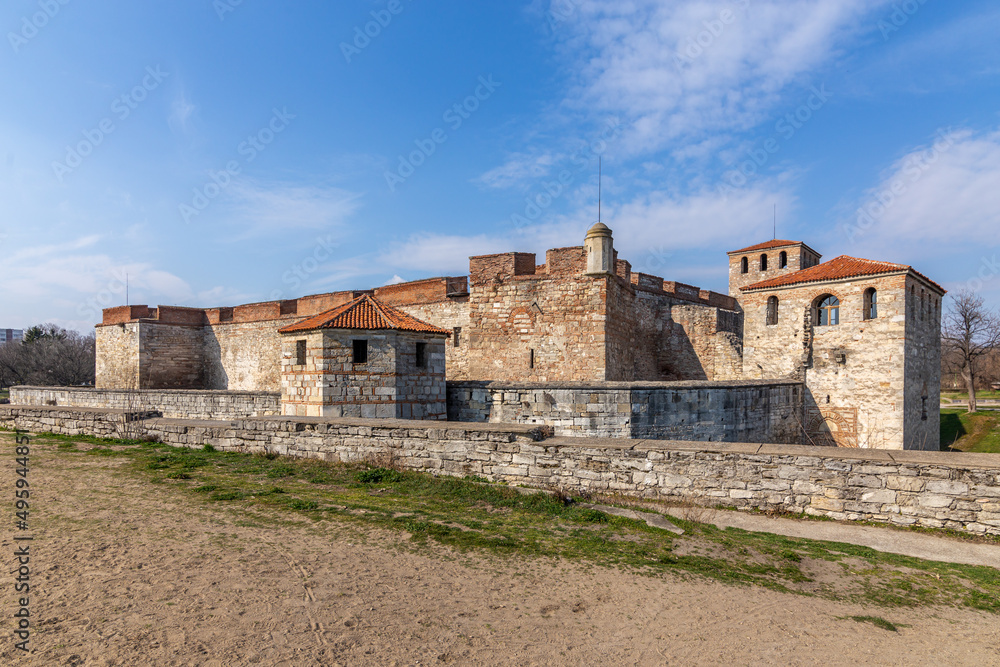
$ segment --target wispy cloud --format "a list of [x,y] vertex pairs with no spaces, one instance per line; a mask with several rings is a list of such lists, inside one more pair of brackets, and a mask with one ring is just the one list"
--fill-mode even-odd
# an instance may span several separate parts
[[288,184],[284,183],[263,183],[248,178],[234,182],[227,192],[231,221],[244,229],[247,235],[275,234],[290,229],[329,229],[343,225],[361,206],[361,194],[336,187]]
[[571,65],[579,74],[567,101],[568,107],[621,115],[627,128],[622,142],[629,154],[644,154],[670,147],[704,142],[707,133],[747,130],[768,118],[786,88],[833,60],[848,39],[874,27],[860,20],[890,3],[886,0],[709,0],[668,4],[657,0],[592,0],[580,3],[567,22],[572,29],[564,40],[567,53],[577,54]]
[[502,189],[526,183],[534,183],[539,179],[548,176],[553,166],[562,157],[548,153],[533,154],[515,153],[502,165],[488,171],[475,180],[486,187]]
[[944,246],[968,244],[970,239],[979,239],[993,246],[1000,223],[1000,131],[977,133],[970,130],[960,130],[940,134],[926,145],[915,148],[891,165],[877,185],[869,190],[857,204],[856,210],[841,226],[848,241],[892,250],[894,255],[901,250],[918,257],[937,252]]

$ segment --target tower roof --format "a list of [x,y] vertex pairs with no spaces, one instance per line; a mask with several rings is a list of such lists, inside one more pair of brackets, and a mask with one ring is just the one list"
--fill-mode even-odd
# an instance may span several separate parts
[[450,331],[436,327],[411,316],[404,312],[383,303],[372,295],[366,293],[342,305],[279,329],[279,333],[292,333],[326,329],[357,329],[396,330],[414,332],[450,335]]
[[731,251],[726,254],[738,254],[789,246],[801,245],[807,248],[818,256],[822,256],[803,242],[790,240],[773,240],[760,243],[738,250]]
[[843,255],[809,268],[789,273],[742,287],[743,291],[775,288],[804,283],[820,282],[901,272],[912,272],[942,293],[947,292],[937,284],[913,269],[908,265],[857,258]]

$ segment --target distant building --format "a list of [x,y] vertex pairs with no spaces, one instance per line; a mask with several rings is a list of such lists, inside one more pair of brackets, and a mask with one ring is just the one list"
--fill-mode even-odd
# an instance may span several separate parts
[[3,343],[14,340],[21,340],[23,337],[23,330],[13,329],[0,329],[0,343]]

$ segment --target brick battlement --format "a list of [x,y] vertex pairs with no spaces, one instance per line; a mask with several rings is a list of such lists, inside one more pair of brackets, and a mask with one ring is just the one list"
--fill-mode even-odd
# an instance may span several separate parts
[[464,276],[454,277],[440,277],[380,287],[373,290],[358,290],[319,294],[288,300],[260,302],[227,307],[203,308],[192,308],[172,306],[161,306],[154,308],[144,305],[121,306],[104,309],[102,322],[98,326],[109,326],[144,320],[166,325],[183,326],[200,326],[302,319],[330,310],[366,293],[375,295],[389,305],[413,305],[442,302],[468,295],[468,278]]

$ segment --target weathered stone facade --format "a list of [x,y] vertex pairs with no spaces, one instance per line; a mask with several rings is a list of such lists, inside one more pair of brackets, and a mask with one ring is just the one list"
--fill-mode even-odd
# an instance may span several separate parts
[[801,440],[799,421],[803,406],[803,386],[797,381],[762,382],[727,383],[705,382],[643,383],[639,382],[567,383],[449,382],[448,387],[448,412],[450,420],[500,423],[541,424],[552,427],[557,436],[606,437],[728,442],[761,442],[798,444]]
[[[136,306],[108,309],[98,331],[98,387],[121,387],[132,381],[145,388],[164,387],[277,391],[294,387],[288,398],[295,414],[332,414],[336,401],[321,381],[306,375],[328,371],[282,367],[284,351],[278,329],[369,294],[400,311],[450,333],[443,342],[448,381],[527,383],[590,382],[598,392],[606,382],[718,381],[720,390],[739,381],[793,380],[805,386],[797,425],[800,442],[858,448],[936,448],[938,406],[933,399],[939,383],[941,288],[907,266],[842,257],[820,264],[820,254],[800,241],[770,241],[729,253],[729,296],[633,271],[628,261],[618,258],[608,227],[595,224],[583,245],[549,250],[542,265],[532,253],[517,252],[471,257],[469,277],[435,278],[359,292],[343,292],[227,308],[197,309]],[[819,299],[834,296],[840,305],[837,324],[818,323]],[[687,408],[657,404],[662,423],[691,418],[670,412]],[[869,289],[877,293],[877,318],[865,318]],[[337,380],[363,391],[366,380],[348,373]],[[717,433],[706,424],[693,438],[716,437]],[[320,337],[308,343],[314,351],[334,341]],[[301,408],[326,404],[332,411]]]
[[[171,445],[200,448],[207,443],[222,451],[274,453],[337,462],[361,462],[388,455],[402,468],[452,476],[473,475],[509,484],[561,489],[571,493],[613,493],[652,499],[802,513],[836,519],[948,528],[974,533],[1000,535],[1000,455],[932,452],[870,451],[779,445],[548,437],[546,427],[511,425],[278,417],[219,422],[149,419],[141,423],[144,432]],[[108,410],[0,405],[0,427],[78,435],[111,436],[120,412]]]
[[221,391],[201,390],[130,390],[100,389],[81,387],[33,387],[19,386],[10,389],[11,403],[21,406],[66,406],[119,410],[149,410],[167,418],[224,420],[281,415],[280,393],[272,392]]

